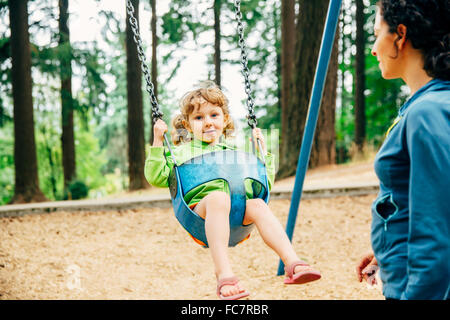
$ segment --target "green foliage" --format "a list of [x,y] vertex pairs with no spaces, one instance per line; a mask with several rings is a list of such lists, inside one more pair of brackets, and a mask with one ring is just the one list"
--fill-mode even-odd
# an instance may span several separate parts
[[404,103],[407,97],[406,93],[402,91],[403,81],[399,79],[393,80],[382,79],[376,58],[366,54],[366,68],[367,72],[366,85],[366,103],[367,107],[366,109],[367,125],[366,129],[367,133],[367,140],[377,148],[380,146],[384,139],[385,133],[397,115],[399,107]]
[[61,130],[59,124],[59,114],[49,111],[36,112],[37,119],[45,119],[45,121],[36,121],[35,128],[35,134],[38,164],[38,171],[40,186],[42,191],[48,199],[59,200],[62,198],[63,182],[62,155],[60,138]]
[[7,59],[11,56],[10,47],[10,37],[0,38],[0,61],[2,61],[2,62]]
[[[58,125],[60,122],[60,114],[49,111],[42,111],[37,113],[37,119],[45,119],[45,121],[37,121],[36,130],[35,129],[38,161],[38,168],[40,184],[41,189],[48,199],[55,200],[62,200],[67,196],[64,189],[61,146],[61,139],[60,141],[61,130]],[[81,120],[75,116],[77,120],[75,126],[76,161],[77,173],[77,181],[85,184],[94,195],[96,194],[96,189],[101,189],[106,182],[102,169],[106,162],[105,152],[100,150],[98,138],[95,137],[91,127],[84,127]],[[73,195],[71,199],[75,199]]]
[[[281,104],[280,99],[281,77],[281,64],[280,60],[281,42],[281,3],[277,1],[263,0],[252,0],[241,2],[242,21],[244,26],[244,35],[248,59],[248,65],[250,72],[250,79],[252,90],[252,96],[255,101],[255,108],[259,127],[268,129],[281,127]],[[229,11],[224,13],[224,22],[237,27],[237,22],[235,16],[234,2],[226,2],[226,7]],[[238,43],[239,37],[237,31],[231,35],[222,37],[229,43],[231,48],[240,48]],[[241,59],[239,55],[238,60],[227,58],[226,54],[223,62],[237,65],[241,65]]]
[[182,0],[172,0],[169,5],[169,11],[162,16],[162,34],[161,43],[168,44],[176,44],[178,45],[182,42],[189,39],[196,41],[199,34],[209,28],[196,17],[202,16],[198,11],[199,5],[204,4],[205,0],[201,0],[194,4],[188,1]]
[[105,151],[100,150],[98,139],[94,134],[92,129],[88,127],[88,130],[79,130],[76,135],[76,149],[77,177],[88,185],[91,190],[94,190],[101,187],[105,183],[105,179],[103,175],[102,168],[106,162]]
[[96,46],[96,44],[87,45],[83,43],[73,47],[73,56],[74,62],[79,64],[83,71],[81,89],[77,96],[77,100],[74,106],[75,109],[79,111],[85,121],[86,121],[87,110],[92,109],[95,118],[99,123],[102,116],[107,109],[108,105],[106,89],[107,86],[102,76],[106,73],[107,64],[106,63],[105,53]]
[[64,200],[76,200],[85,198],[88,196],[89,190],[88,186],[83,182],[78,180],[76,180],[69,184],[69,185],[64,195]]
[[13,128],[12,124],[8,124],[3,127],[0,127],[0,205],[8,202],[12,198],[14,191],[14,154],[13,133]]
[[0,12],[7,9],[8,5],[8,0],[0,0]]
[[59,61],[58,59],[62,53],[59,47],[39,46],[31,44],[31,50],[32,66],[37,67],[42,73],[50,75],[54,77],[58,76],[59,68]]
[[7,102],[11,93],[11,80],[10,65],[11,61],[10,56],[10,40],[9,35],[8,37],[0,38],[0,128],[4,126],[6,122],[11,121],[12,119],[12,109]]

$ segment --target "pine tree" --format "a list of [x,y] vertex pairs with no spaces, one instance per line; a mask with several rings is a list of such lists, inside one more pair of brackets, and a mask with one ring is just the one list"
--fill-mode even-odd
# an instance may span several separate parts
[[62,124],[62,134],[61,138],[62,146],[62,159],[64,175],[64,187],[67,187],[76,177],[75,144],[74,129],[72,87],[72,76],[71,59],[72,53],[70,41],[70,33],[68,25],[68,20],[69,16],[68,9],[68,0],[59,0],[59,45],[62,49],[60,52],[60,66],[61,96]]
[[16,203],[46,201],[46,199],[39,187],[38,170],[34,129],[34,122],[32,94],[31,61],[31,57],[28,26],[28,18],[27,1],[21,1],[9,0],[9,6],[11,37],[12,71],[11,73],[13,93],[14,135],[14,153],[15,175],[15,193],[10,203]]
[[[300,8],[297,19],[296,32],[297,36],[296,40],[293,73],[290,86],[290,95],[288,107],[283,110],[283,117],[285,120],[282,124],[280,160],[280,167],[276,177],[281,178],[287,177],[295,174],[307,114],[309,103],[317,62],[329,0],[320,0],[314,1],[300,0]],[[333,107],[322,111],[334,112]],[[330,153],[330,161],[334,161],[332,154]],[[334,132],[334,120],[332,129]]]
[[[156,4],[156,0],[150,0],[151,4],[152,15],[151,20],[152,47],[151,68],[151,76],[152,82],[154,86],[153,90],[156,98],[158,98],[158,69],[157,48],[158,44],[157,29],[157,21]],[[150,111],[150,121],[149,140],[149,144],[152,144],[153,140],[153,121],[152,114]]]
[[[127,14],[126,29],[126,44],[127,66],[127,91],[128,113],[128,152],[129,184],[129,190],[137,190],[149,187],[144,175],[145,151],[144,129],[143,106],[143,100],[141,84],[142,84],[142,75],[141,64],[139,60],[136,44],[134,41],[134,36]],[[139,22],[139,0],[131,0],[134,7],[134,15]]]

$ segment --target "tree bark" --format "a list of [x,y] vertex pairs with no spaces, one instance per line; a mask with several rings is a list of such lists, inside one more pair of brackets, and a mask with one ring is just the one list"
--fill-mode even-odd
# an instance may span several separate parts
[[309,165],[311,168],[336,163],[336,145],[335,122],[336,103],[337,93],[338,61],[339,45],[339,27],[337,27],[332,52],[329,63],[325,85],[317,123],[311,153]]
[[216,84],[220,87],[221,85],[221,50],[220,41],[221,43],[220,19],[221,5],[222,1],[220,0],[214,0],[214,27],[215,35],[214,54],[215,76],[215,80]]
[[364,148],[366,132],[365,99],[364,90],[365,92],[365,48],[364,25],[364,5],[363,0],[356,0],[356,44],[355,67],[356,76],[355,77],[355,143],[358,153],[362,153]]
[[282,0],[281,7],[281,43],[282,47],[281,54],[281,73],[282,77],[281,82],[281,88],[282,130],[282,137],[289,129],[286,124],[289,122],[287,117],[289,113],[287,111],[289,107],[290,89],[292,75],[292,71],[294,64],[295,42],[295,0]]
[[[277,10],[273,10],[273,15],[275,34],[275,40],[274,44],[276,51],[276,62],[277,94],[276,93],[277,101],[277,107],[278,117],[276,121],[281,127],[282,103],[282,85],[283,81],[282,70],[282,55],[283,49],[281,48],[282,44],[282,38],[281,40],[282,35],[281,28],[280,24],[282,23],[282,18],[277,15]],[[293,14],[294,19],[291,25],[291,29],[295,29],[295,11]],[[295,36],[291,37],[295,40]]]
[[[152,13],[151,22],[152,44],[151,72],[151,76],[154,87],[154,93],[156,98],[158,98],[158,84],[157,77],[158,73],[157,64],[157,48],[158,44],[157,29],[157,21],[156,4],[156,0],[151,0],[151,5]],[[150,121],[149,140],[149,144],[153,144],[153,119],[151,109],[150,112]]]
[[310,97],[323,31],[329,0],[318,0],[314,1],[300,0],[300,8],[297,21],[296,32],[297,36],[295,46],[294,64],[290,87],[290,96],[288,106],[283,112],[283,117],[285,120],[282,125],[280,167],[276,178],[282,178],[294,175],[296,170]]
[[[128,126],[128,152],[129,184],[129,191],[147,188],[149,186],[144,175],[145,151],[144,129],[143,106],[143,100],[141,84],[142,84],[142,78],[141,63],[138,58],[137,48],[133,38],[133,34],[127,14],[126,25],[126,45],[127,67],[127,92],[128,114],[127,124]],[[139,22],[139,0],[131,0],[135,10],[135,17]]]
[[70,33],[68,25],[68,20],[69,16],[68,11],[68,0],[59,0],[59,9],[60,13],[59,20],[59,46],[69,48],[69,51],[64,50],[64,54],[61,54],[60,59],[61,96],[62,116],[62,134],[61,138],[62,146],[62,160],[64,176],[64,187],[67,187],[76,177],[75,143],[74,130],[73,105],[72,88],[72,79],[71,56],[72,52],[70,42]]
[[295,27],[295,0],[282,0],[281,5],[281,52],[280,56],[281,64],[281,149],[280,166],[281,171],[285,165],[286,161],[285,155],[287,151],[287,140],[283,138],[289,136],[289,125],[290,107],[289,102],[291,91],[292,73],[294,65],[295,45],[296,38]]
[[3,127],[4,121],[4,109],[2,101],[0,99],[0,128]]
[[9,0],[9,7],[11,38],[12,72],[11,71],[12,83],[14,123],[14,153],[15,175],[15,193],[10,203],[38,202],[47,200],[39,187],[38,168],[35,140],[32,94],[31,61],[31,57],[28,28],[28,20],[27,1],[21,1]]

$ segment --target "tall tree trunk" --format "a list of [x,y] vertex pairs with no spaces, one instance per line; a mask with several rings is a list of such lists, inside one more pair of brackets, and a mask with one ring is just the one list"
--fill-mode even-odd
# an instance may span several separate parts
[[355,78],[355,142],[358,153],[362,153],[364,148],[366,132],[365,99],[364,90],[365,92],[365,48],[364,25],[364,5],[363,0],[356,0],[356,45],[355,68],[356,77]]
[[[152,13],[151,22],[152,44],[151,72],[151,76],[154,87],[154,93],[156,98],[158,98],[158,87],[157,74],[158,76],[157,69],[157,48],[158,44],[157,31],[157,21],[156,4],[156,0],[150,0],[151,4]],[[149,139],[149,143],[152,144],[153,140],[153,122],[152,113],[150,110],[150,122]]]
[[297,21],[296,32],[297,36],[295,46],[294,66],[290,88],[290,96],[288,106],[283,112],[283,116],[285,120],[283,124],[280,162],[280,166],[277,177],[282,178],[294,175],[296,170],[309,102],[323,31],[329,0],[318,0],[314,1],[304,0],[300,0],[300,8]]
[[3,103],[1,102],[3,102],[0,98],[0,128],[3,127],[4,121],[4,110]]
[[31,57],[28,28],[28,22],[27,1],[23,1],[9,0],[10,28],[11,28],[12,82],[14,121],[14,152],[15,174],[15,193],[10,203],[19,203],[45,201],[46,199],[39,187],[38,168],[36,152],[32,95]]
[[335,122],[335,115],[336,107],[338,71],[339,35],[339,27],[337,27],[332,52],[329,63],[325,85],[320,109],[313,142],[311,152],[309,167],[315,167],[336,163],[336,145]]
[[220,87],[221,85],[221,48],[220,44],[221,40],[220,27],[220,20],[221,6],[222,0],[214,0],[214,27],[215,35],[214,54],[215,76],[215,80],[216,84]]
[[[278,116],[277,123],[281,125],[282,103],[282,82],[283,84],[282,75],[282,56],[281,52],[283,51],[281,47],[282,43],[281,34],[282,34],[280,26],[281,19],[278,15],[277,10],[273,10],[274,30],[274,35],[275,39],[274,42],[274,46],[276,50],[276,61],[277,95],[277,108]],[[294,15],[294,20],[291,26],[295,30],[295,12]],[[292,38],[295,39],[295,37]]]
[[64,54],[61,54],[60,59],[61,96],[62,114],[62,134],[61,138],[62,144],[62,160],[64,176],[64,187],[67,187],[76,177],[75,145],[74,130],[73,108],[72,85],[72,79],[71,56],[72,52],[70,42],[70,33],[68,25],[68,20],[69,16],[68,11],[68,0],[59,0],[59,10],[60,14],[59,19],[59,46],[70,49],[68,50],[63,50]]
[[[126,25],[126,45],[127,67],[127,91],[128,113],[128,152],[129,184],[129,190],[136,190],[145,188],[149,186],[144,175],[145,151],[144,128],[142,87],[141,89],[142,79],[141,62],[139,62],[136,44],[133,37],[133,32],[129,23],[128,15],[127,14]],[[139,22],[139,0],[131,0],[135,10],[135,17]]]
[[[281,5],[281,77],[281,145],[280,170],[282,170],[288,163],[286,155],[288,151],[288,138],[290,131],[289,124],[290,126],[290,117],[293,110],[290,110],[289,101],[291,97],[291,91],[292,73],[294,65],[295,45],[296,38],[295,27],[295,0],[282,0]],[[280,176],[280,171],[278,173]]]

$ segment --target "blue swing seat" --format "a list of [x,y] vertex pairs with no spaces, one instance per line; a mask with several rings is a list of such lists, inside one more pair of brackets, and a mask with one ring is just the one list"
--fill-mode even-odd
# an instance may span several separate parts
[[169,179],[169,186],[175,215],[180,223],[192,237],[204,243],[206,248],[208,244],[205,231],[205,220],[187,206],[184,197],[187,192],[200,185],[213,180],[225,180],[229,186],[231,202],[230,217],[230,231],[229,246],[232,247],[244,240],[249,236],[254,226],[253,224],[247,225],[242,225],[246,207],[246,192],[244,184],[245,179],[251,179],[256,182],[252,182],[255,198],[262,198],[267,204],[269,200],[268,184],[266,168],[262,161],[253,154],[235,150],[225,150],[223,151],[207,153],[193,158],[180,165],[175,166]]

